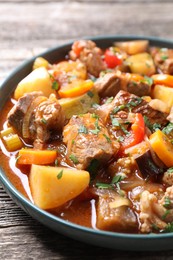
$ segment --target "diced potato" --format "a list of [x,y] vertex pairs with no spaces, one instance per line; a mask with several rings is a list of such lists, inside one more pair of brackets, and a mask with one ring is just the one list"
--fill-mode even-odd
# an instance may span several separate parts
[[146,52],[149,44],[148,40],[136,40],[132,41],[118,42],[115,43],[115,47],[116,46],[127,53],[127,54],[132,55],[143,52]]
[[152,58],[151,55],[145,52],[143,53],[141,53],[133,55],[126,59],[126,62],[130,69],[132,73],[137,73],[145,75],[150,76],[155,73],[155,66]]
[[33,66],[33,70],[37,69],[38,68],[43,67],[48,68],[49,66],[49,62],[45,59],[42,57],[37,57],[34,62]]
[[153,90],[152,93],[152,97],[156,99],[158,99],[164,102],[165,102],[169,109],[170,110],[173,105],[173,88],[164,86],[162,85],[155,85]]
[[42,91],[45,96],[48,97],[49,97],[49,95],[53,93],[55,94],[56,92],[52,87],[52,82],[50,76],[48,72],[44,67],[39,67],[41,68],[38,68],[33,71],[21,81],[19,83],[14,93],[14,98],[18,100],[21,97],[26,93],[32,92],[35,91]]
[[72,115],[76,115],[86,113],[91,108],[92,104],[97,103],[99,103],[99,98],[98,94],[94,88],[92,89],[83,95],[77,97],[71,98],[63,98],[59,100],[59,102],[63,109],[66,117],[68,119],[72,117]]
[[90,178],[89,172],[80,170],[76,170],[59,167],[44,166],[36,165],[32,165],[31,172],[29,178],[31,191],[33,198],[35,204],[39,207],[43,209],[49,209],[57,207],[62,205],[68,201],[76,197],[87,188],[88,184],[89,184]]
[[152,99],[149,103],[150,107],[152,107],[154,109],[164,113],[169,113],[170,111],[170,109],[168,105],[163,101],[159,99]]

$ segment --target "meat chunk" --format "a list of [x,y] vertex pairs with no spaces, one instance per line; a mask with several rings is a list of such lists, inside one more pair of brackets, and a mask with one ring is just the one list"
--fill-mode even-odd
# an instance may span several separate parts
[[165,193],[161,200],[160,199],[159,203],[167,208],[172,209],[173,209],[173,184],[172,186],[167,188]]
[[134,212],[130,209],[130,201],[126,198],[121,196],[115,192],[111,190],[103,190],[102,194],[100,194],[97,206],[97,228],[105,230],[114,231],[126,231],[127,229],[130,231],[134,231],[137,225],[137,219]]
[[60,105],[56,99],[57,98],[51,97],[49,99],[41,103],[35,111],[34,118],[34,119],[30,125],[30,133],[34,135],[35,132],[35,136],[34,147],[42,147],[46,141],[50,138],[51,132],[52,131],[58,131],[62,130],[63,127],[65,122],[65,116]]
[[67,145],[67,157],[75,164],[78,169],[86,169],[90,164],[93,159],[97,159],[103,164],[109,161],[113,154],[116,154],[119,148],[119,142],[112,142],[106,128],[95,114],[88,113],[80,116],[73,116],[65,127],[63,133],[64,141]]
[[102,77],[101,77],[96,81],[94,85],[96,89],[101,97],[113,96],[113,97],[121,90],[127,91],[134,94],[138,96],[142,96],[149,95],[150,93],[151,86],[144,77],[140,77],[141,79],[136,81],[133,79],[134,77],[132,74],[128,73],[123,73],[119,71],[115,72],[111,72],[107,73]]
[[161,48],[153,48],[155,47],[151,48],[151,53],[153,57],[154,61],[157,67],[162,73],[167,74],[173,75],[173,49]]
[[7,119],[9,124],[15,128],[18,133],[22,134],[22,129],[24,117],[33,101],[39,96],[41,96],[44,94],[41,92],[31,92],[33,93],[28,93],[24,95],[24,96],[20,98],[16,105],[12,108],[8,114]]
[[43,96],[42,92],[33,92],[27,94],[20,98],[16,105],[12,109],[8,115],[8,122],[11,126],[15,128],[22,137],[27,138],[33,141],[35,148],[42,148],[44,144],[50,137],[51,131],[57,131],[61,130],[64,125],[65,117],[60,105],[54,95],[51,95],[49,99]]
[[135,95],[121,90],[116,96],[112,102],[112,112],[110,113],[116,114],[116,115],[121,117],[120,113],[124,114],[121,112],[129,112],[129,110],[133,113],[140,113],[144,116],[145,116],[148,121],[148,124],[152,125],[156,123],[160,125],[162,127],[164,127],[168,122],[167,118],[168,114],[166,113],[161,112],[154,109],[149,105],[149,103]]
[[172,186],[173,184],[173,172],[172,171],[168,172],[170,171],[168,171],[164,172],[164,174],[162,180],[165,184],[170,185]]
[[[165,194],[161,200],[158,200],[157,196],[153,194],[152,194],[148,191],[144,191],[141,195],[140,204],[140,208],[141,212],[140,213],[139,218],[141,222],[141,227],[140,229],[142,233],[147,233],[152,232],[153,229],[161,230],[161,231],[166,229],[169,223],[173,222],[173,187],[168,187],[165,193]],[[170,202],[168,206],[168,201]],[[169,211],[167,210],[169,207]]]
[[102,52],[100,48],[98,48],[94,42],[89,40],[80,40],[82,41],[77,41],[72,45],[72,49],[69,54],[69,55],[72,60],[76,60],[78,59],[85,64],[89,73],[96,77],[98,77],[100,72],[106,69],[106,67],[102,59]]

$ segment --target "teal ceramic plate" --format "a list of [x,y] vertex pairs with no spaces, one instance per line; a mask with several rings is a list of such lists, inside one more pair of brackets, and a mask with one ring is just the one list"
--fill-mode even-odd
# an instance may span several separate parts
[[[46,226],[58,232],[74,239],[95,245],[115,249],[138,251],[164,250],[173,249],[173,233],[163,234],[149,234],[144,235],[138,234],[126,234],[96,230],[80,226],[63,220],[38,208],[27,199],[20,193],[16,189],[10,182],[2,168],[0,168],[0,179],[4,187],[16,203],[30,215]],[[3,106],[18,83],[22,79],[31,72],[33,62],[35,58],[34,57],[23,64],[14,71],[4,82],[0,88],[0,111],[2,111]],[[115,41],[119,41],[139,39],[146,39],[150,41],[150,45],[171,48],[173,48],[173,40],[167,40],[149,37],[123,36],[102,36],[90,39],[96,42],[98,46],[105,48],[111,45]],[[58,61],[63,59],[70,49],[72,43],[71,43],[53,48],[39,55],[46,58],[51,63]]]

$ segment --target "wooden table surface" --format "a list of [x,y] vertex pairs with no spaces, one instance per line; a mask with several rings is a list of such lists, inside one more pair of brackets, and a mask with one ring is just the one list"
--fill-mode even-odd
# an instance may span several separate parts
[[[64,1],[28,0],[0,0],[0,84],[10,72],[23,61],[49,48],[69,41],[87,36],[108,35],[130,35],[158,36],[164,38],[173,39],[173,1],[139,0],[86,0],[72,1],[68,0]],[[106,249],[85,244],[60,235],[45,227],[29,216],[13,202],[0,185],[0,259],[4,260],[19,259],[92,259],[149,259],[153,260],[158,259],[164,260],[173,259],[173,251],[157,252],[142,252],[138,253],[121,251]]]

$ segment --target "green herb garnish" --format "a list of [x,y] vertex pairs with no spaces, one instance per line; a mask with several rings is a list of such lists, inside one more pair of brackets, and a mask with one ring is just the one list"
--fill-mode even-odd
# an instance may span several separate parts
[[115,97],[110,97],[106,100],[105,104],[108,104],[112,102],[114,98]]
[[43,124],[47,124],[47,120],[44,118],[42,118],[41,121]]
[[53,81],[52,85],[52,89],[56,90],[56,92],[59,88],[59,83],[57,81]]
[[88,129],[83,125],[80,125],[78,131],[78,133],[82,133],[87,134],[88,133]]
[[106,138],[106,139],[108,143],[111,143],[111,139],[105,134],[102,135]]
[[169,208],[171,204],[171,201],[169,197],[165,197],[164,200],[164,205],[163,205],[165,208]]
[[170,210],[166,210],[162,217],[162,218],[164,221],[169,214],[170,214]]
[[61,170],[57,175],[57,179],[61,179],[63,175],[63,170]]
[[167,55],[163,55],[162,57],[161,55],[161,59],[165,61],[166,59],[167,61],[168,57]]
[[91,99],[94,95],[92,91],[88,91],[87,94]]
[[164,230],[164,232],[168,232],[166,233],[170,232],[168,233],[173,232],[173,222],[170,223],[169,222]]
[[57,158],[55,161],[55,166],[58,166],[59,162]]
[[162,132],[167,135],[171,133],[173,130],[173,123],[170,122],[167,126],[163,128]]
[[72,153],[69,157],[74,164],[78,164],[79,162],[77,157],[73,154]]
[[161,125],[157,123],[152,124],[151,122],[150,124],[149,118],[145,115],[143,116],[145,124],[151,131],[152,132],[156,131],[156,130],[161,128]]

